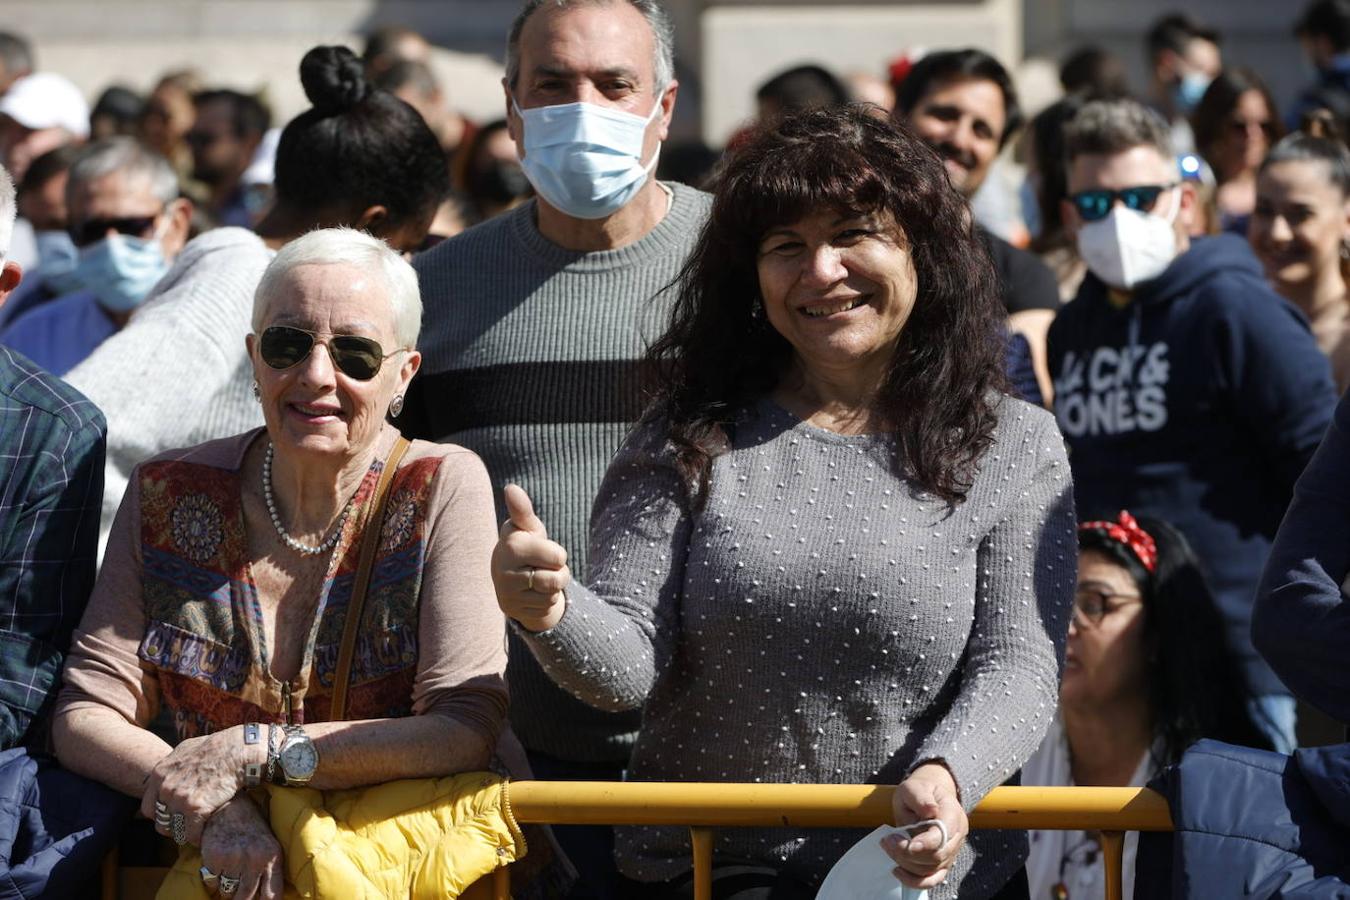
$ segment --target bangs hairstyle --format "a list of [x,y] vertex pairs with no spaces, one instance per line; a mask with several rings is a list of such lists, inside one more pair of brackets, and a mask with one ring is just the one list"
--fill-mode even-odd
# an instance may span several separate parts
[[820,212],[879,216],[911,254],[917,280],[917,298],[897,342],[877,400],[877,412],[896,429],[896,472],[951,504],[964,500],[979,460],[992,442],[997,392],[1007,390],[1003,370],[1002,307],[992,263],[961,196],[951,187],[940,159],[925,143],[900,126],[873,117],[867,105],[855,104],[792,115],[759,131],[727,161],[716,185],[712,210],[682,274],[670,328],[647,353],[648,388],[667,419],[679,469],[693,490],[695,506],[705,500],[712,458],[728,448],[728,430],[738,411],[771,391],[787,370],[794,354],[791,345],[756,312],[761,302],[757,266],[760,242],[767,232]]

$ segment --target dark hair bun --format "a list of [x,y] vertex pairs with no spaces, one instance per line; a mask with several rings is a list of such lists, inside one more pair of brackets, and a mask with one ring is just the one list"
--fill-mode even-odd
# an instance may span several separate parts
[[318,46],[307,52],[300,64],[300,79],[306,95],[316,110],[324,114],[341,113],[357,105],[368,96],[372,89],[366,80],[361,60],[349,49],[342,46]]
[[1344,140],[1340,123],[1332,111],[1324,108],[1316,108],[1305,113],[1300,124],[1300,130],[1309,137],[1330,140]]

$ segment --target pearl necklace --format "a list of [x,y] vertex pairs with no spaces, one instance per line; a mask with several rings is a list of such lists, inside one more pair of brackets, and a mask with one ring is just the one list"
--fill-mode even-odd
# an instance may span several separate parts
[[262,472],[262,484],[265,502],[272,522],[279,536],[288,547],[304,555],[316,555],[332,550],[341,536],[346,521],[350,513],[354,497],[348,500],[331,534],[319,545],[307,545],[292,537],[282,524],[275,502],[272,485],[272,466],[274,454],[274,445],[269,443],[263,463]]

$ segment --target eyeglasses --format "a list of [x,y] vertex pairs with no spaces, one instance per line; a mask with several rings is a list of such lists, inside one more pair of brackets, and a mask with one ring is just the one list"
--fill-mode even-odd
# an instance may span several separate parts
[[1136,594],[1119,594],[1088,587],[1080,587],[1075,590],[1074,601],[1074,622],[1081,627],[1097,627],[1107,615],[1132,603],[1112,603],[1113,600],[1122,600],[1142,603],[1142,598]]
[[325,340],[321,340],[318,334],[291,326],[271,326],[263,330],[259,343],[259,353],[264,362],[274,369],[283,370],[303,362],[310,354],[316,344],[324,344],[336,368],[347,376],[360,381],[371,380],[379,371],[385,358],[406,351],[403,347],[385,354],[380,344],[372,339],[354,335],[331,335]]
[[69,231],[73,243],[78,247],[88,246],[104,238],[110,230],[121,234],[137,237],[145,237],[153,228],[162,211],[151,216],[127,217],[111,217],[90,219],[71,227]]
[[1117,191],[1103,189],[1082,191],[1074,194],[1070,197],[1081,219],[1086,222],[1098,221],[1106,217],[1118,198],[1128,209],[1146,212],[1151,211],[1162,193],[1177,186],[1177,181],[1168,184],[1131,186]]

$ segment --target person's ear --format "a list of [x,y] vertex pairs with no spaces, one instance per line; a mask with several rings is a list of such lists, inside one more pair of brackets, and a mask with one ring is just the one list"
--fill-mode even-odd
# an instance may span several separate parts
[[665,88],[659,102],[662,108],[658,131],[658,139],[663,141],[667,139],[678,92],[679,84],[677,80],[672,80]]
[[404,359],[399,372],[400,385],[398,390],[398,394],[405,394],[412,379],[420,368],[422,357],[419,351],[411,350],[403,354]]
[[168,218],[166,230],[161,242],[165,257],[170,260],[179,253],[188,241],[190,232],[193,209],[192,201],[186,198],[178,198],[167,206],[165,212]]
[[8,260],[0,268],[0,307],[4,303],[10,293],[18,287],[22,280],[22,270],[20,265],[12,260]]
[[1177,223],[1183,233],[1189,235],[1194,233],[1194,227],[1201,212],[1199,208],[1199,199],[1194,184],[1189,181],[1182,181],[1178,188],[1178,205]]
[[383,205],[378,204],[365,208],[352,227],[378,237],[382,235],[383,229],[387,227],[389,218],[388,208]]

